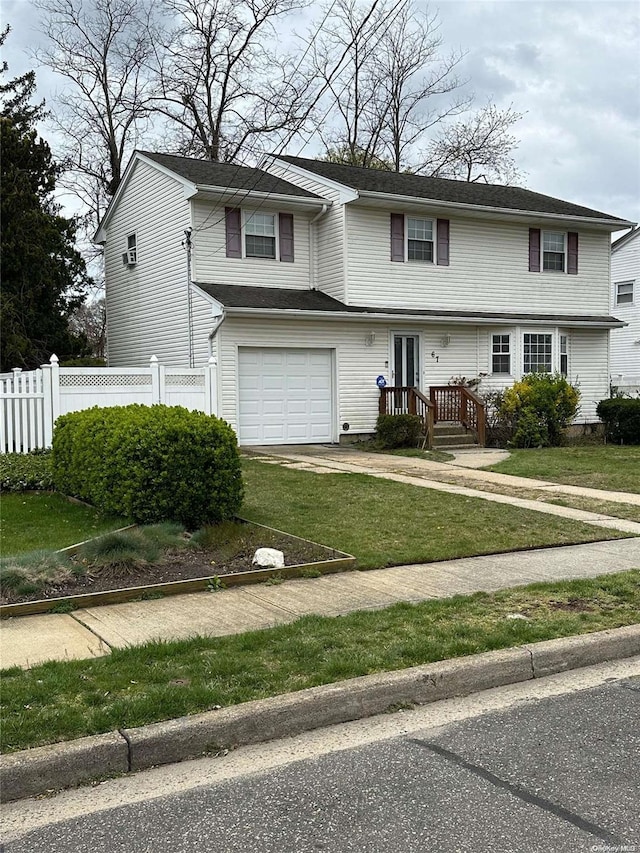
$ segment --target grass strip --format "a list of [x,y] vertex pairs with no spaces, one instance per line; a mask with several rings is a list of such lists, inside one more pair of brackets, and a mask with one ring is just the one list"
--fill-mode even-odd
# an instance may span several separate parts
[[249,519],[355,555],[362,569],[449,559],[555,545],[565,545],[624,537],[628,534],[530,510],[358,474],[319,474],[247,459],[242,462],[247,491],[242,514]]
[[[619,627],[637,622],[640,615],[640,569],[591,579],[549,583],[412,604],[401,603],[382,610],[357,612],[338,618],[306,616],[290,624],[233,636],[155,643],[119,650],[104,658],[42,664],[26,672],[16,667],[2,672],[2,749],[6,752],[205,711],[217,705],[226,706],[373,673],[400,669],[435,661],[554,638]],[[516,613],[527,618],[508,618]]]
[[94,508],[73,502],[58,493],[27,493],[7,493],[2,495],[2,510],[0,524],[0,538],[3,556],[15,555],[40,549],[47,550],[57,550],[125,526],[128,522],[120,518],[106,516]]
[[594,445],[583,446],[521,450],[512,450],[509,458],[487,469],[495,472],[584,487],[640,494],[640,446]]

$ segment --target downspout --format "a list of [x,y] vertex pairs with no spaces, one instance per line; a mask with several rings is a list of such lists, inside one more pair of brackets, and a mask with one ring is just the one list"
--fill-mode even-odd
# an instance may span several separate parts
[[208,337],[209,341],[209,356],[213,358],[213,343],[217,333],[220,327],[226,318],[226,314],[223,306],[221,309],[221,313],[214,318],[215,321],[210,332]]
[[316,230],[314,226],[317,221],[327,212],[329,205],[324,202],[320,210],[309,222],[309,242],[310,246],[309,261],[310,284],[312,289],[316,290],[317,255],[316,250]]

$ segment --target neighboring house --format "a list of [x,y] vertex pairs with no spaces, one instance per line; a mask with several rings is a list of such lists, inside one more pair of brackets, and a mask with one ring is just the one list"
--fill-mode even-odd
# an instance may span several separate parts
[[611,334],[611,353],[610,364],[612,385],[623,389],[627,388],[640,390],[640,228],[636,227],[611,244],[611,278],[612,294],[611,309],[615,316],[628,324],[625,328],[613,330]]
[[380,394],[376,381],[383,376],[389,386],[418,388],[425,396],[454,377],[487,374],[483,387],[504,387],[531,370],[559,371],[581,386],[581,421],[595,421],[595,404],[609,392],[609,331],[622,325],[609,314],[609,234],[632,224],[616,217],[522,189],[420,177],[285,156],[264,158],[259,170],[159,154],[136,152],[95,238],[105,246],[109,359],[111,366],[144,365],[153,353],[163,364],[202,366],[211,356],[218,362],[218,411],[238,432],[241,444],[334,442],[374,431]]

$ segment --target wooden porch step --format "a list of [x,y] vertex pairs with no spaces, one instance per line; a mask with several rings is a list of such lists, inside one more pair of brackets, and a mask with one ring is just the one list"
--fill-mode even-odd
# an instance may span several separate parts
[[477,446],[477,442],[473,433],[467,433],[463,428],[461,433],[450,433],[444,434],[434,431],[432,442],[433,449],[444,449],[448,447],[462,447]]

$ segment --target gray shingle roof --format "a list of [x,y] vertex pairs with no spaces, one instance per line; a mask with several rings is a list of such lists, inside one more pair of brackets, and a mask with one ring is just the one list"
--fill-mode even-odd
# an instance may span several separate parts
[[208,186],[223,187],[233,190],[250,190],[309,198],[320,198],[314,194],[259,169],[178,156],[167,154],[139,151],[139,153],[195,184]]
[[585,217],[626,221],[608,214],[518,187],[475,183],[358,167],[285,155],[280,155],[280,159],[357,190],[383,193],[472,205],[563,215],[570,217]]
[[355,315],[380,314],[412,317],[421,316],[435,319],[462,318],[482,320],[503,320],[507,322],[526,320],[558,323],[567,322],[577,322],[596,325],[623,325],[615,318],[610,316],[546,314],[535,314],[508,312],[494,312],[429,309],[405,309],[401,308],[373,306],[368,307],[347,305],[318,290],[204,283],[198,282],[196,286],[228,308],[244,308],[268,310],[289,310],[332,313],[343,312]]

